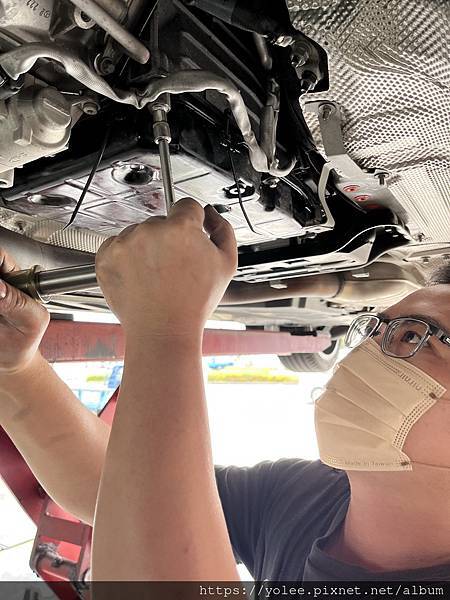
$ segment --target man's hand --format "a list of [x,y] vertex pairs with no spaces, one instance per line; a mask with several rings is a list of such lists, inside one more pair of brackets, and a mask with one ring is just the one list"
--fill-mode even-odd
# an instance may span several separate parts
[[19,269],[12,258],[0,248],[0,376],[21,371],[30,363],[37,353],[39,345],[49,322],[49,314],[44,307],[17,289],[9,285],[1,279],[2,275]]
[[[174,205],[167,218],[153,218],[140,225],[129,227],[116,238],[106,241],[97,255],[97,275],[107,301],[124,326],[127,341],[123,377],[97,499],[93,536],[92,575],[94,581],[235,581],[238,576],[214,477],[202,368],[202,333],[205,322],[220,300],[237,267],[237,249],[232,227],[211,207],[204,209],[193,200],[184,199]],[[150,517],[141,520],[144,513]]]
[[106,240],[97,254],[96,267],[98,280],[108,304],[124,326],[126,332],[138,337],[152,335],[162,336],[197,335],[202,331],[205,323],[218,304],[237,268],[237,249],[233,229],[210,205],[205,210],[193,199],[183,199],[173,206],[167,218],[153,217],[141,224],[128,227],[117,236]]

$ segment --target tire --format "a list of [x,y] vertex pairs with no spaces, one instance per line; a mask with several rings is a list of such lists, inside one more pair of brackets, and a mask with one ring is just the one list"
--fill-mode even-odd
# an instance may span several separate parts
[[296,353],[284,356],[279,355],[279,358],[284,367],[291,371],[300,372],[324,372],[329,370],[336,364],[340,346],[340,339],[332,340],[332,344],[324,351],[316,353]]

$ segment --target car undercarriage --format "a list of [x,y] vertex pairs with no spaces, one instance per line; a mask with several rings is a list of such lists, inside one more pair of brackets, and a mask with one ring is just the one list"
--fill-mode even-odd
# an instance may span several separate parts
[[[104,240],[131,224],[166,213],[160,161],[153,128],[152,109],[163,106],[168,113],[171,132],[170,148],[176,198],[192,197],[203,205],[212,204],[233,226],[239,247],[239,269],[214,318],[243,321],[250,327],[287,329],[298,333],[333,329],[342,333],[356,313],[386,306],[426,283],[431,271],[450,257],[450,58],[448,32],[450,8],[446,0],[361,0],[276,0],[164,0],[145,2],[138,0],[1,0],[0,9],[0,242],[26,268],[38,263],[46,268],[89,263]],[[56,296],[49,305],[52,311],[108,310],[99,289]]]

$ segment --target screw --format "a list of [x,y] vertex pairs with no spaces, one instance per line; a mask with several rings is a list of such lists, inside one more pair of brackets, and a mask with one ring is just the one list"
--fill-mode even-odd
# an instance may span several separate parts
[[368,194],[360,194],[362,195],[355,196],[354,199],[355,201],[360,202],[364,202],[370,199],[372,197]]
[[95,65],[96,69],[100,74],[105,75],[111,75],[115,70],[115,65],[111,58],[105,56],[97,55],[95,61]]
[[328,103],[320,105],[319,109],[319,113],[325,121],[328,117],[334,113],[336,109],[334,105],[330,103]]
[[[302,90],[306,93],[314,89],[315,86],[317,82],[317,77],[313,72],[309,71],[304,71],[301,80],[301,86]],[[334,112],[335,108],[332,104],[333,108],[330,112]]]
[[389,175],[389,173],[387,172],[380,172],[375,174],[375,177],[379,179],[379,182],[382,187],[385,183],[386,179]]
[[292,44],[293,39],[292,36],[288,35],[278,35],[280,36],[276,37],[273,43],[276,45],[283,47],[286,47]]
[[301,53],[303,54],[298,53],[294,53],[291,57],[291,64],[294,68],[298,68],[305,65],[308,60],[309,56],[307,52]]
[[90,115],[95,115],[97,114],[99,109],[98,105],[94,102],[90,101],[83,103],[82,109],[85,114]]

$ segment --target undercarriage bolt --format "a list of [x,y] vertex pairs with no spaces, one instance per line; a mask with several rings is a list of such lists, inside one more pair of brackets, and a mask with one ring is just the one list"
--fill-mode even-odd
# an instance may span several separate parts
[[380,185],[385,185],[386,179],[389,175],[389,172],[379,172],[375,174],[375,177],[379,179]]
[[331,115],[335,112],[336,108],[334,104],[329,103],[325,103],[320,105],[319,110],[319,114],[322,118],[326,120]]
[[292,47],[291,52],[291,63],[293,67],[298,68],[305,65],[308,61],[310,57],[310,52],[307,44],[303,42],[295,42]]
[[90,115],[95,115],[98,113],[99,107],[96,103],[92,101],[88,101],[83,104],[82,109],[85,114]]
[[103,56],[99,54],[96,57],[94,63],[95,68],[99,74],[104,75],[110,75],[114,73],[115,69],[115,65],[111,58],[107,56]]

